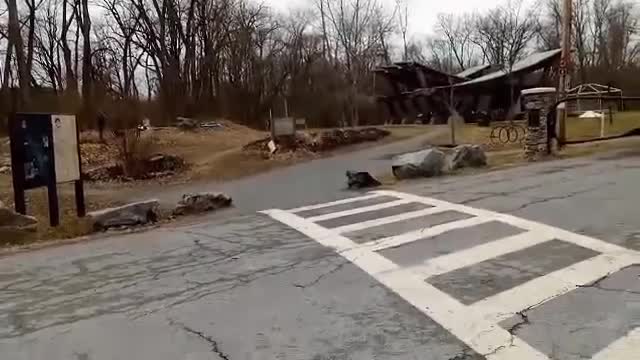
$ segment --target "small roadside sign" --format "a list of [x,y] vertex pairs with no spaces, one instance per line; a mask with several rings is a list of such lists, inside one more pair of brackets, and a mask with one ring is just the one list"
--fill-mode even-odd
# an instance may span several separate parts
[[65,115],[34,113],[15,113],[10,116],[9,122],[14,199],[15,208],[16,212],[26,215],[25,191],[41,187],[47,187],[48,191],[50,226],[57,226],[59,222],[59,210],[57,188],[56,184],[74,182],[77,213],[82,218],[85,214],[84,190],[81,175],[81,166],[79,146],[79,136],[75,115]]

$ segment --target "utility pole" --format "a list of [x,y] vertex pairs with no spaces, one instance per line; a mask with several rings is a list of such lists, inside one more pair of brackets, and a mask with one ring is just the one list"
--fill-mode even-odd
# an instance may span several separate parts
[[448,77],[450,86],[449,91],[449,97],[450,115],[449,119],[451,143],[452,145],[456,145],[456,139],[455,135],[456,129],[455,123],[456,117],[455,115],[456,113],[454,105],[454,92],[453,81],[451,77]]
[[[571,79],[570,69],[572,68],[571,63],[571,33],[572,11],[572,0],[563,0],[562,26],[561,41],[560,81],[558,90],[560,99],[566,97],[566,92],[570,89]],[[564,143],[566,139],[566,128],[567,104],[563,103],[557,110],[558,136],[559,143]]]

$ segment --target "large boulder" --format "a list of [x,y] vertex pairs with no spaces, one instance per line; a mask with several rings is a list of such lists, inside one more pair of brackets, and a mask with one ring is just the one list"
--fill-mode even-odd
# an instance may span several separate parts
[[37,228],[37,219],[31,216],[25,215],[20,214],[7,207],[6,207],[4,203],[0,202],[0,233],[2,233],[2,230],[6,231],[13,230],[18,231],[35,232]]
[[92,221],[94,229],[99,230],[104,230],[113,227],[123,227],[141,225],[157,221],[159,204],[158,200],[153,199],[145,201],[127,204],[127,205],[90,212],[88,216]]
[[232,202],[232,198],[222,193],[200,193],[196,194],[185,194],[179,202],[173,212],[173,216],[202,213],[215,210],[222,208],[229,207]]
[[148,177],[158,177],[151,175],[155,173],[170,172],[176,172],[184,168],[186,164],[184,160],[179,156],[164,154],[156,154],[143,161]]
[[193,130],[199,127],[199,121],[191,118],[183,117],[177,117],[176,120],[176,126],[181,129],[184,130]]
[[31,216],[23,215],[15,212],[11,209],[6,207],[1,201],[0,204],[0,243],[11,243],[18,242],[33,238],[37,230],[37,219]]
[[122,166],[117,164],[108,164],[104,165],[90,169],[84,170],[82,176],[84,180],[89,181],[105,181],[114,180],[124,176],[124,170]]
[[10,174],[11,172],[11,162],[9,158],[4,158],[0,157],[0,174]]
[[356,188],[356,189],[372,187],[376,187],[382,184],[371,175],[367,172],[363,172],[347,171],[346,173],[348,185],[348,188]]
[[449,158],[448,164],[450,169],[454,170],[467,167],[481,167],[487,165],[487,158],[485,153],[481,146],[477,145],[458,145],[453,151]]
[[431,148],[424,150],[400,155],[394,158],[392,165],[392,171],[395,177],[399,179],[404,179],[420,177],[431,177],[441,175],[445,162],[445,154],[441,151],[435,148]]

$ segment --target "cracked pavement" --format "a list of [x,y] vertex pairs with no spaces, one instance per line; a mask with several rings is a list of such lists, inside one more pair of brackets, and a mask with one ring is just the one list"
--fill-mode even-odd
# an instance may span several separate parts
[[323,359],[420,358],[445,359],[469,349],[435,323],[337,254],[263,215],[246,215],[173,230],[166,229],[99,240],[5,257],[0,265],[0,352],[9,359],[72,359],[81,353],[84,359],[263,359],[286,358]]
[[[111,237],[0,257],[0,357],[13,360],[182,359],[313,359],[395,359],[478,360],[492,357],[475,353],[465,343],[337,253],[265,215],[254,213],[258,205],[240,203],[235,211],[200,218],[198,224]],[[640,250],[640,224],[637,217],[640,176],[640,157],[609,157],[601,159],[587,158],[540,163],[502,171],[403,183],[395,188],[401,191],[510,214],[583,234],[634,250]],[[617,339],[640,326],[640,266],[634,265],[519,312],[499,325],[513,337],[494,353],[512,345],[516,336],[554,360],[589,359]],[[518,254],[440,277],[439,287],[471,302],[550,271],[565,263],[591,257],[591,253],[570,246],[553,249],[555,256]],[[341,187],[329,193],[323,188],[304,198],[271,193],[259,209],[296,206],[348,196]],[[334,170],[342,178],[344,168]],[[481,231],[499,231],[490,227]]]

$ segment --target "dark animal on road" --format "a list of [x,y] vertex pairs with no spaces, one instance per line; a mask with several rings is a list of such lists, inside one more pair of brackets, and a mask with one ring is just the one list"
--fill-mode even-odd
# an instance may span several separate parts
[[371,187],[376,187],[382,184],[367,172],[363,172],[347,171],[346,174],[348,181],[348,189],[355,188],[357,189]]

